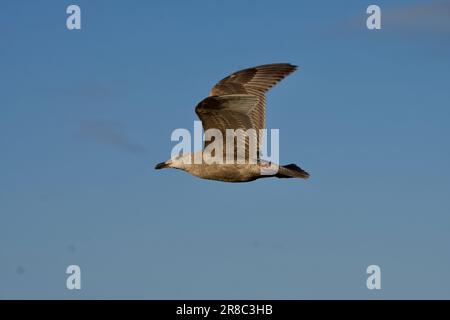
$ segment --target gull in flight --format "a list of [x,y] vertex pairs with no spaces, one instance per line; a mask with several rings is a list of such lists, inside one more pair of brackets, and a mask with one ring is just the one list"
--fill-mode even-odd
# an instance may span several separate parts
[[[207,156],[205,151],[212,141],[205,141],[204,149],[198,152],[174,156],[170,159],[156,165],[155,169],[171,168],[180,169],[200,178],[229,182],[246,182],[268,177],[287,178],[298,178],[307,179],[310,175],[298,166],[294,164],[280,166],[276,165],[276,171],[269,173],[265,170],[273,164],[260,158],[261,138],[261,130],[265,128],[265,93],[285,77],[296,70],[296,66],[284,63],[270,64],[253,67],[236,72],[219,81],[212,89],[210,95],[199,103],[195,109],[196,113],[202,122],[205,133],[210,129],[219,130],[223,137],[227,137],[227,129],[240,130],[246,132],[257,132],[257,143],[250,139],[250,134],[245,135],[245,156],[241,153],[233,154],[234,160],[245,157],[244,161],[238,161],[215,163],[195,162],[196,156]],[[252,142],[256,150],[256,160],[247,151],[252,149]]]

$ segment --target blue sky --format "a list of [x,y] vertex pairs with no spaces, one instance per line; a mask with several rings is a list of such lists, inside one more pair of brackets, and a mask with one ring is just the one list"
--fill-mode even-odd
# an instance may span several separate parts
[[[125,298],[150,299],[173,298],[258,298],[281,299],[336,298],[450,298],[450,167],[449,135],[450,25],[448,1],[232,1],[97,1],[2,1],[0,15],[0,298]],[[312,174],[308,181],[267,179],[246,184],[229,184],[198,179],[177,170],[155,171],[153,165],[170,157],[172,129],[193,127],[195,105],[206,96],[216,81],[241,68],[273,62],[290,62],[300,68],[268,94],[267,127],[280,129],[281,163],[296,163]],[[365,27],[366,7],[376,2],[382,9],[382,30],[370,31]],[[67,291],[65,268],[72,263],[82,267],[82,291]],[[73,2],[82,8],[82,31],[66,30],[66,7]],[[365,269],[373,263],[382,267],[382,291],[367,290]]]

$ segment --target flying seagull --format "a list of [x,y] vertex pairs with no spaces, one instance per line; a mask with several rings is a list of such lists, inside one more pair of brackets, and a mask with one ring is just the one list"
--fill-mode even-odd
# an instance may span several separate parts
[[[265,93],[285,77],[296,70],[296,66],[284,63],[257,66],[236,72],[219,81],[212,89],[209,96],[200,102],[195,109],[196,113],[200,119],[205,132],[209,129],[216,129],[220,131],[223,137],[227,136],[227,129],[242,130],[254,129],[258,134],[256,149],[257,149],[257,161],[250,161],[250,153],[245,153],[245,161],[229,163],[206,163],[193,161],[197,155],[203,156],[207,147],[212,141],[205,141],[204,150],[193,153],[175,156],[164,162],[157,164],[155,169],[170,168],[180,169],[200,178],[230,182],[246,182],[268,177],[287,178],[300,178],[307,179],[310,175],[295,164],[277,166],[277,170],[269,175],[263,170],[273,164],[259,157],[259,151],[261,144],[260,130],[265,128]],[[249,147],[249,135],[245,141],[245,147]]]

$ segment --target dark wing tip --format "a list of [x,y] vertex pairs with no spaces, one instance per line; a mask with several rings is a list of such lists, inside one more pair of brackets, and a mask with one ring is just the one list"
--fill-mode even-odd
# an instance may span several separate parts
[[288,69],[295,70],[299,67],[298,66],[290,63],[274,63],[270,64],[266,64],[253,67],[256,68],[283,68]]

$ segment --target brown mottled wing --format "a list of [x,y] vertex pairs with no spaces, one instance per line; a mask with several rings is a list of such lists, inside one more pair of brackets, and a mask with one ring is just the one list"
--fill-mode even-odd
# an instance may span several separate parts
[[[251,111],[250,116],[257,130],[265,128],[265,93],[282,79],[297,69],[294,65],[283,63],[278,64],[268,64],[242,70],[232,74],[218,82],[213,88],[209,96],[218,96],[232,94],[250,94],[258,97],[259,101],[255,108]],[[259,142],[259,146],[261,146],[261,139]]]
[[[205,132],[210,129],[217,129],[221,132],[223,140],[223,150],[225,155],[226,147],[227,129],[232,129],[234,130],[241,129],[245,131],[256,128],[251,116],[252,112],[259,102],[258,96],[244,94],[236,94],[234,95],[211,96],[206,98],[198,104],[195,110],[202,123],[203,128]],[[247,131],[250,134],[245,136],[245,150],[249,152],[249,141],[256,141],[256,137],[257,131]],[[237,139],[236,138],[234,143],[235,149],[235,155],[237,155],[236,143]],[[205,143],[205,147],[212,142],[210,141]],[[251,140],[249,135],[252,135],[253,140]],[[254,146],[255,151],[258,149]],[[246,155],[248,159],[248,152]]]

